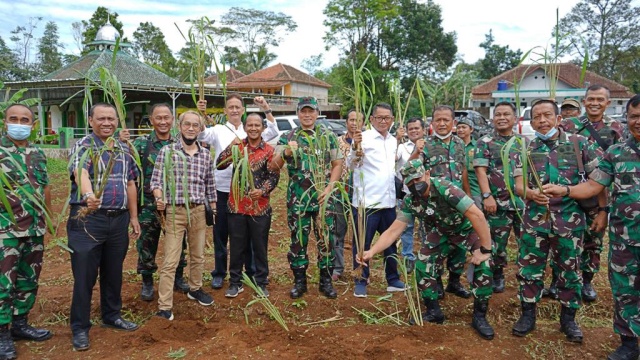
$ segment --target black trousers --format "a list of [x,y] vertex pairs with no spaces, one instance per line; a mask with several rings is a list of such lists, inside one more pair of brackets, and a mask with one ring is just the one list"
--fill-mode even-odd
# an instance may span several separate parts
[[[254,278],[257,285],[267,285],[269,272],[268,267],[267,248],[268,238],[271,222],[271,215],[255,216],[244,215],[242,214],[228,213],[228,220],[230,240],[230,265],[229,269],[230,277],[230,283],[240,285],[242,277],[242,269],[244,264],[249,276],[251,276],[250,267],[255,266]],[[253,264],[246,264],[247,253],[253,248]]]
[[100,298],[101,314],[103,322],[112,323],[121,317],[122,302],[121,297],[123,262],[127,253],[129,243],[128,230],[130,217],[127,210],[118,214],[108,214],[103,210],[99,210],[87,216],[83,219],[74,219],[80,207],[72,204],[68,223],[67,221],[68,245],[73,251],[71,255],[71,264],[74,280],[70,319],[72,333],[87,331],[91,328],[90,320],[92,292],[99,272],[100,278]]

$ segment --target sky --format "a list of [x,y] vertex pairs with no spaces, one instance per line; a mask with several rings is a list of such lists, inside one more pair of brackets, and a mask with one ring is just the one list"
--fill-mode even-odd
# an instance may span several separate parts
[[[513,49],[520,49],[524,52],[536,46],[546,47],[549,43],[552,29],[556,21],[556,7],[562,19],[579,0],[537,0],[530,2],[519,0],[434,0],[442,7],[443,27],[446,32],[455,31],[457,35],[458,54],[469,64],[485,56],[479,45],[491,28],[497,45],[509,45]],[[323,25],[324,16],[322,12],[328,0],[301,1],[297,0],[273,0],[269,1],[235,0],[233,6],[281,12],[292,17],[299,26],[294,33],[286,34],[279,47],[273,50],[278,56],[271,64],[284,63],[303,70],[300,65],[305,58],[322,53],[324,61],[322,68],[327,68],[337,62],[343,49],[331,48],[328,52],[322,39],[326,29]],[[230,0],[201,0],[197,2],[188,2],[180,0],[111,0],[105,4],[111,12],[117,12],[124,27],[125,36],[130,39],[140,23],[148,21],[161,28],[171,49],[176,53],[185,43],[174,24],[175,22],[184,32],[188,27],[185,19],[193,19],[205,15],[212,19],[219,19],[230,7]],[[61,42],[65,44],[65,52],[79,53],[72,36],[71,25],[74,21],[88,20],[98,6],[97,2],[82,0],[0,0],[0,13],[5,15],[0,23],[0,36],[9,44],[10,31],[17,26],[27,24],[30,17],[42,16],[43,20],[35,32],[35,38],[40,37],[46,21],[54,21],[58,24]]]

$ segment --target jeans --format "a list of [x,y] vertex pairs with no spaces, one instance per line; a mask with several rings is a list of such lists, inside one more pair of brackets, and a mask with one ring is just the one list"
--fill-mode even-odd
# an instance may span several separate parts
[[[414,235],[414,229],[415,217],[411,216],[405,230],[401,235],[402,253],[403,258],[414,261],[417,259],[413,251]],[[398,207],[402,207],[402,200],[398,200]]]
[[[366,225],[364,251],[370,249],[372,241],[376,232],[381,233],[388,229],[395,220],[396,216],[395,208],[384,208],[380,209],[370,208],[365,211],[366,220],[365,221]],[[390,246],[384,250],[385,272],[387,283],[392,283],[400,278],[397,269],[397,259],[392,255],[397,255],[397,249],[395,242]],[[369,277],[369,266],[363,266],[362,278],[355,280],[356,284],[366,284]],[[359,265],[355,260],[358,250],[357,241],[354,235],[353,258],[353,264],[355,270]],[[357,218],[357,214],[358,208],[352,208],[354,214],[354,218]]]

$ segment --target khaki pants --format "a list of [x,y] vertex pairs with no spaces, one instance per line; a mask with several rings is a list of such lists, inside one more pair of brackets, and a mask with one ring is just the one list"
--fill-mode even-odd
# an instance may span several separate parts
[[171,310],[173,305],[173,290],[175,278],[175,272],[179,262],[182,249],[183,236],[186,230],[187,235],[189,262],[189,278],[188,283],[191,291],[195,291],[201,288],[204,265],[204,254],[206,230],[205,213],[205,205],[197,205],[190,209],[190,214],[187,218],[187,208],[183,206],[167,206],[165,222],[164,251],[164,260],[159,275],[159,298],[158,302],[160,310]]

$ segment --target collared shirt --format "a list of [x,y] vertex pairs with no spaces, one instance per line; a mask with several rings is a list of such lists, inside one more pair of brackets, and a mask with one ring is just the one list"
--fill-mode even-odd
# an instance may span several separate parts
[[[257,147],[253,147],[248,143],[248,139],[244,139],[238,146],[238,150],[243,157],[246,149],[254,184],[254,188],[262,190],[263,194],[255,203],[248,195],[251,188],[241,189],[238,179],[234,179],[234,183],[238,186],[232,186],[228,202],[229,212],[236,213],[253,216],[269,215],[271,211],[269,200],[270,193],[275,189],[279,180],[279,171],[268,171],[268,165],[272,160],[274,153],[274,148],[263,140],[259,143]],[[228,146],[220,155],[217,160],[217,165],[219,169],[227,167],[232,165],[233,146]],[[239,169],[233,170],[237,173]]]
[[478,180],[473,164],[473,160],[475,155],[477,142],[475,139],[471,139],[471,141],[465,145],[465,151],[466,153],[465,162],[466,160],[465,167],[467,170],[470,189],[472,196],[481,196],[481,191],[479,185]]
[[590,175],[591,179],[606,187],[612,186],[610,195],[611,201],[611,213],[609,221],[609,241],[621,241],[629,246],[640,247],[640,223],[639,219],[640,209],[640,157],[628,144],[634,142],[636,146],[640,146],[640,142],[633,137],[626,141],[609,147],[603,156],[598,166]]
[[[195,204],[211,203],[216,201],[215,184],[213,160],[208,149],[196,142],[197,151],[194,155],[190,155],[185,152],[181,140],[162,148],[157,157],[151,180],[151,190],[158,189],[162,190],[167,204],[182,205]],[[175,193],[170,189],[175,185]]]
[[[107,169],[109,162],[113,157],[113,167],[107,178],[104,187],[100,209],[113,210],[127,209],[127,189],[128,181],[135,181],[138,176],[138,168],[130,153],[128,145],[115,139],[113,150],[106,149],[102,140],[92,132],[78,141],[74,146],[71,152],[71,163],[69,168],[71,183],[70,205],[86,205],[86,202],[80,199],[79,188],[74,173],[81,165],[89,174],[89,178],[93,185],[92,189],[95,193],[103,184],[103,174]],[[83,156],[91,148],[94,156]]]
[[395,182],[395,160],[397,148],[397,139],[388,132],[385,137],[373,128],[363,132],[361,145],[364,155],[361,162],[356,162],[352,161],[356,156],[356,150],[351,149],[347,162],[349,167],[353,169],[353,205],[358,206],[361,202],[367,208],[394,208],[396,205]]
[[[396,157],[396,177],[400,179],[404,179],[403,178],[400,172],[403,167],[408,161],[411,155],[415,149],[415,143],[410,140],[406,142],[398,145]],[[403,182],[403,190],[405,194],[409,194],[409,190],[407,186]]]
[[143,183],[142,194],[144,198],[144,206],[155,206],[155,201],[150,186],[155,162],[160,150],[166,145],[172,144],[178,140],[172,136],[169,139],[165,140],[158,139],[156,132],[152,131],[151,133],[137,138],[134,140],[133,145],[136,149],[141,160],[141,166],[143,174]]
[[461,187],[463,184],[462,177],[466,162],[465,144],[461,139],[456,136],[451,135],[448,143],[441,139],[435,136],[431,136],[426,139],[424,149],[420,156],[426,170],[430,170],[431,177],[441,177],[450,181],[455,185]]
[[[516,154],[520,152],[522,147],[520,144],[523,141],[529,143],[526,138],[518,134],[514,134],[510,136],[502,136],[496,130],[492,134],[488,134],[479,139],[476,144],[477,148],[473,160],[473,167],[485,167],[491,193],[493,196],[499,209],[507,211],[515,211],[524,207],[524,203],[520,197],[515,196],[515,205],[510,193],[515,195],[515,184],[513,178],[513,174],[515,167],[514,161]],[[514,136],[519,139],[510,150],[510,157],[511,161],[510,174],[511,193],[506,185],[503,162],[501,155],[501,151],[505,144]]]
[[[561,129],[559,135],[555,140],[542,141],[538,138],[533,139],[529,146],[529,155],[542,185],[549,183],[563,186],[576,185],[581,181],[578,169],[577,160],[571,136]],[[525,209],[523,221],[524,226],[540,232],[565,235],[575,231],[583,231],[586,227],[586,220],[584,211],[580,208],[576,200],[566,196],[561,198],[550,198],[549,203],[549,212],[546,206],[540,205],[531,200],[525,200]],[[601,152],[597,146],[589,142],[584,136],[576,135],[578,140],[578,147],[586,171],[589,175],[598,165],[598,158]],[[516,168],[514,172],[514,177],[523,176],[522,161],[518,153],[516,157]],[[538,189],[529,166],[528,171],[528,188],[533,189]]]
[[[210,144],[214,148],[216,157],[233,142],[236,137],[241,140],[245,139],[247,135],[242,124],[237,127],[228,122],[224,124],[220,124],[207,128],[198,135],[198,140]],[[222,170],[215,170],[215,180],[217,190],[226,193],[230,193],[231,181],[234,167],[230,166]],[[268,141],[278,136],[278,129],[275,122],[266,121],[267,127],[262,134],[263,141]]]
[[10,215],[4,205],[0,205],[0,239],[22,237],[41,236],[45,234],[46,228],[43,210],[29,198],[34,196],[42,206],[44,203],[44,187],[49,184],[45,154],[41,149],[28,142],[25,148],[18,147],[6,136],[1,136],[0,141],[0,170],[12,187],[7,186],[4,181],[0,182],[12,211],[15,223],[11,219]]

